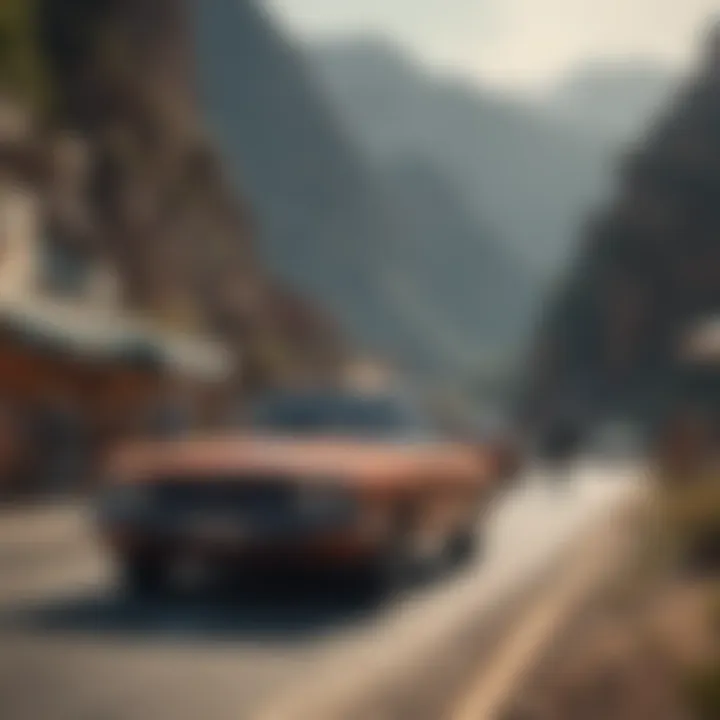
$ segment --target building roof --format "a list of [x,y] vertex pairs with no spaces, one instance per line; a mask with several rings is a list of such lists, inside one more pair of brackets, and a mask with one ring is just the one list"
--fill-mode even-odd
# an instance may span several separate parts
[[109,361],[151,366],[208,381],[220,381],[232,373],[233,359],[225,347],[208,339],[189,334],[174,332],[117,312],[105,311],[48,298],[2,297],[0,301],[0,327],[28,342],[52,352],[64,352],[71,355],[96,361]]

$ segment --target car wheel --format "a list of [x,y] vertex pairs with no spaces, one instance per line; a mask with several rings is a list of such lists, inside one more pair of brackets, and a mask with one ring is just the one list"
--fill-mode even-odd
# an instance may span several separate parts
[[168,570],[167,565],[163,558],[155,556],[131,556],[123,559],[121,563],[121,579],[124,590],[134,597],[153,597],[161,595],[168,590]]
[[397,537],[371,561],[361,571],[362,592],[373,600],[385,598],[403,590],[406,586],[410,584],[417,567],[415,556],[413,552],[411,535],[402,535]]

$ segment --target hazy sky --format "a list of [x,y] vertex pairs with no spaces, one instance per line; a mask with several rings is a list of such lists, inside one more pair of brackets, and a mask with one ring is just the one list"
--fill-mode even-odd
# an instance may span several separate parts
[[408,47],[417,55],[432,64],[475,76],[485,81],[522,91],[537,91],[585,61],[606,57],[627,57],[656,58],[665,64],[682,66],[693,55],[698,35],[711,19],[720,15],[720,2],[716,0],[265,0],[271,8],[297,34],[303,37],[328,36],[370,32],[383,34]]

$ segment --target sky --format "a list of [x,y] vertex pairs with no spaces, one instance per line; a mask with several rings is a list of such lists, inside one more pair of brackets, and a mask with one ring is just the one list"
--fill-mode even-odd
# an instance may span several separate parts
[[270,9],[296,36],[305,39],[363,34],[382,35],[403,46],[430,66],[468,76],[509,91],[521,93],[541,93],[586,63],[601,60],[648,59],[666,67],[683,69],[697,53],[698,39],[713,18],[720,18],[720,2],[716,0],[264,0]]

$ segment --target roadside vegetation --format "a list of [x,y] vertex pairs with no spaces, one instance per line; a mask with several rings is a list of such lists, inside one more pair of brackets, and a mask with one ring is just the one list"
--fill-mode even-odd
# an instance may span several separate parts
[[673,568],[681,573],[681,584],[696,585],[700,590],[706,651],[704,658],[682,673],[680,689],[691,717],[701,720],[715,720],[720,717],[720,471],[716,468],[703,470],[682,486],[664,487],[661,491],[668,519],[667,529],[675,554]]
[[614,584],[577,613],[531,675],[504,720],[718,720],[720,716],[720,471],[711,451],[701,458],[699,454],[662,458],[652,477],[651,498],[638,521],[637,551],[616,576]]

